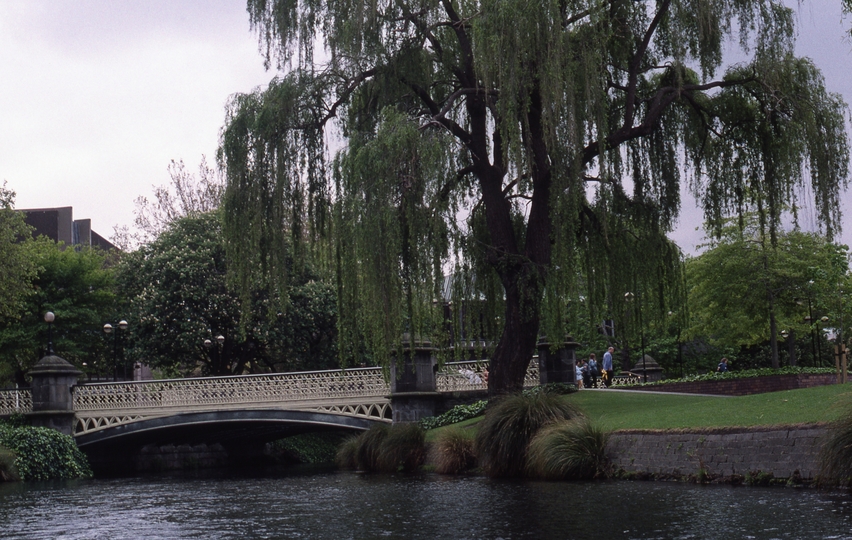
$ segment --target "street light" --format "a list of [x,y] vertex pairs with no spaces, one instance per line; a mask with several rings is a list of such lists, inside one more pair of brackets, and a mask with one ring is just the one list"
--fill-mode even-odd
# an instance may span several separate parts
[[[821,366],[822,364],[821,349],[822,331],[822,327],[819,325],[817,325],[817,332],[818,336],[817,340],[818,360],[818,365]],[[829,316],[824,316],[819,319],[823,326],[829,321]]]
[[[118,346],[119,333],[117,330],[114,335],[113,365],[114,369],[114,373],[113,382],[117,381],[117,368]],[[103,329],[107,335],[111,334],[115,329],[124,331],[128,328],[128,324],[125,320],[121,320],[115,328],[109,323],[104,324]]]
[[[215,339],[217,343],[217,346],[215,350],[216,358],[217,370],[220,366],[221,362],[221,355],[223,346],[225,341],[225,337],[220,334]],[[209,339],[205,339],[203,343],[204,347],[209,350],[213,346],[213,342]]]
[[49,356],[54,354],[52,341],[51,336],[51,332],[52,324],[55,320],[55,316],[53,312],[47,311],[44,316],[44,319],[48,326],[48,334],[47,355]]
[[[680,321],[676,319],[677,336],[676,340],[677,348],[677,361],[680,367],[680,373],[681,379],[684,375],[683,360],[682,356],[681,337],[681,328]],[[671,309],[668,313],[669,318],[673,318],[676,314]],[[644,354],[643,357],[644,360]]]
[[[638,304],[639,321],[640,331],[641,348],[643,371],[643,383],[647,383],[647,375],[645,355],[644,330],[643,326],[641,298],[640,297]],[[624,296],[626,302],[631,303],[634,299],[634,294],[631,292],[627,292]]]

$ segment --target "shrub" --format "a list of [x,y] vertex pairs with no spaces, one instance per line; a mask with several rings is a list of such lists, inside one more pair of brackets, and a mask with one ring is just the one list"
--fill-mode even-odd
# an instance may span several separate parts
[[410,472],[416,470],[423,462],[425,458],[425,431],[416,424],[401,424],[392,426],[387,432],[386,436],[380,443],[377,457],[376,470],[383,472]]
[[[778,369],[768,368],[762,368],[737,371],[730,371],[722,373],[712,372],[701,374],[688,375],[681,378],[666,379],[648,383],[637,383],[636,385],[649,386],[685,382],[693,382],[708,381],[751,378],[776,375],[820,374],[831,374],[835,373],[835,368],[790,366],[784,366]],[[625,387],[634,385],[624,385]]]
[[852,485],[852,401],[848,397],[841,407],[845,407],[846,410],[840,419],[831,424],[819,456],[819,474],[820,482],[831,484],[843,484]]
[[609,434],[595,426],[585,418],[577,418],[571,421],[555,423],[545,427],[538,432],[530,443],[527,461],[528,472],[533,476],[550,480],[584,480],[608,476],[609,466],[605,451]]
[[92,473],[85,457],[71,437],[49,428],[24,426],[20,427],[12,427],[6,424],[0,424],[0,446],[6,447],[17,455],[14,463],[22,480],[70,479],[91,477]]
[[562,420],[569,420],[581,414],[577,408],[555,393],[545,391],[534,393],[509,395],[503,398],[486,412],[485,417],[480,423],[475,441],[475,449],[484,472],[491,476],[518,476],[524,471],[528,446],[529,442],[539,429],[551,423]]
[[357,469],[365,471],[378,471],[378,457],[381,444],[386,437],[390,428],[385,424],[378,424],[373,426],[368,430],[360,435],[357,440],[357,444],[355,454],[355,463]]
[[459,405],[446,412],[441,415],[434,417],[428,417],[421,420],[419,424],[422,428],[427,430],[461,422],[480,415],[485,411],[487,404],[487,400],[481,400],[469,405]]
[[0,447],[0,481],[19,481],[20,479],[15,463],[16,457],[14,453],[3,447]]
[[336,456],[337,448],[344,436],[336,432],[316,432],[296,435],[272,442],[272,448],[287,461],[298,463],[325,463],[334,461]]
[[523,390],[524,395],[532,395],[543,392],[561,395],[565,395],[577,392],[578,388],[574,384],[560,383],[550,383],[537,386]]
[[343,469],[356,469],[357,467],[356,454],[359,443],[359,436],[351,436],[343,441],[338,447],[335,458],[335,462],[337,466]]
[[368,472],[406,472],[416,470],[425,460],[425,431],[416,424],[406,424],[391,426],[380,424],[372,427],[357,437],[353,437],[343,442],[339,447],[335,461],[340,468],[354,468]]
[[435,465],[435,471],[442,474],[459,474],[474,467],[476,463],[476,458],[474,450],[474,440],[472,434],[458,427],[451,427],[438,434],[431,448],[431,460]]

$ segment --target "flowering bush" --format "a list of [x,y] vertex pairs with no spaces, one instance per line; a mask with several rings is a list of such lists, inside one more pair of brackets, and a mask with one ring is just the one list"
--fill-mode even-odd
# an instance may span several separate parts
[[812,367],[798,367],[786,366],[778,369],[768,368],[753,369],[738,371],[730,371],[722,373],[714,372],[703,374],[689,375],[679,378],[669,379],[648,383],[639,383],[635,385],[623,385],[626,386],[635,386],[642,385],[647,386],[686,382],[694,382],[733,379],[741,379],[777,375],[818,374],[831,374],[835,372],[834,368]]

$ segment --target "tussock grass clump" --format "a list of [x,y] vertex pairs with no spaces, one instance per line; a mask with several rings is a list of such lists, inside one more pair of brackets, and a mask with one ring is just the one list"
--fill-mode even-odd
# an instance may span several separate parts
[[358,436],[346,440],[339,446],[335,460],[338,466],[345,469],[356,469],[367,472],[407,472],[415,470],[423,464],[426,454],[425,431],[415,424],[405,424],[393,426],[378,424]]
[[532,475],[547,480],[585,480],[608,476],[609,466],[605,451],[609,435],[585,418],[578,418],[570,421],[555,423],[541,429],[530,442],[527,460],[527,470]]
[[415,470],[423,464],[426,455],[425,444],[425,431],[416,424],[402,424],[392,426],[387,432],[386,436],[380,443],[377,457],[376,470],[383,472],[410,472]]
[[359,437],[355,436],[351,436],[344,440],[338,447],[335,457],[335,462],[338,467],[342,469],[357,469],[356,454],[359,442]]
[[852,399],[847,398],[841,406],[845,408],[843,415],[830,425],[827,435],[819,456],[819,464],[820,468],[819,477],[821,483],[830,484],[852,485]]
[[390,427],[385,424],[379,424],[372,427],[358,437],[355,455],[355,461],[357,469],[365,471],[375,471],[379,470],[379,458],[380,446],[388,434]]
[[0,481],[8,482],[9,481],[18,481],[21,479],[15,464],[16,457],[14,453],[4,447],[0,447]]
[[459,474],[476,466],[476,455],[474,451],[474,439],[472,435],[459,427],[451,427],[438,434],[431,448],[431,460],[435,465],[435,471],[441,474]]
[[541,392],[529,395],[517,394],[506,396],[487,410],[484,419],[480,422],[475,442],[475,448],[483,471],[490,476],[520,476],[526,468],[527,449],[530,441],[540,428],[552,423],[581,416],[579,409],[558,395],[550,392]]

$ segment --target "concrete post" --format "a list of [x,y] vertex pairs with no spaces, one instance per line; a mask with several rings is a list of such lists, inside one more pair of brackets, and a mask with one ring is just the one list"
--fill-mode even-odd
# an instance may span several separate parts
[[552,383],[576,384],[575,373],[576,355],[575,353],[578,343],[574,342],[571,337],[566,337],[565,341],[555,350],[552,349],[551,344],[545,336],[542,336],[538,343],[540,383],[541,385]]
[[402,358],[394,357],[392,362],[390,371],[391,381],[392,420],[394,424],[401,423],[413,423],[427,417],[434,416],[436,408],[436,401],[439,395],[436,389],[436,365],[435,350],[429,341],[415,341],[413,349],[407,337],[403,337]]
[[49,355],[42,358],[29,372],[32,379],[32,391],[33,405],[32,412],[27,415],[31,425],[55,429],[66,435],[72,435],[75,419],[75,415],[71,390],[82,373],[64,359],[54,355]]

